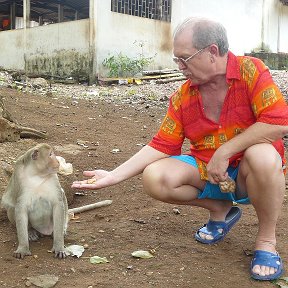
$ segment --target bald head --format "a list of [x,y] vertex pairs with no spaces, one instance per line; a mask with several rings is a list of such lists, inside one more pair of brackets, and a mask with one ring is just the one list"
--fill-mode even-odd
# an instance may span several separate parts
[[186,19],[176,27],[174,34],[174,42],[179,37],[184,34],[191,39],[194,48],[201,49],[208,46],[215,43],[218,47],[220,56],[225,55],[228,51],[229,44],[228,42],[226,30],[223,25],[217,22],[203,18],[191,17]]

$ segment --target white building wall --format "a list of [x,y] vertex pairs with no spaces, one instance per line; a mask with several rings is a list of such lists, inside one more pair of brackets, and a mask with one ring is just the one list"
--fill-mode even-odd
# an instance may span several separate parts
[[265,26],[264,42],[268,44],[270,49],[274,52],[283,52],[288,53],[288,6],[283,4],[278,0],[265,0],[265,6],[266,6],[264,18],[264,28]]
[[95,76],[107,76],[107,71],[103,67],[102,63],[105,58],[121,53],[133,58],[138,57],[142,53],[144,57],[153,57],[155,62],[146,69],[160,69],[176,67],[172,61],[172,35],[177,24],[189,16],[195,16],[208,17],[221,22],[226,27],[230,44],[230,49],[236,54],[242,55],[250,52],[254,49],[261,46],[262,42],[271,49],[271,52],[288,52],[288,6],[284,6],[279,0],[243,0],[239,1],[223,0],[172,0],[172,19],[171,23],[111,12],[111,0],[90,0],[90,12],[91,18],[87,19],[25,29],[4,31],[0,32],[0,66],[7,69],[24,70],[33,73],[64,76],[77,73],[88,74],[92,71]]
[[282,5],[280,7],[280,27],[279,32],[278,51],[276,52],[283,52],[288,53],[288,6]]
[[0,67],[7,69],[16,70],[24,70],[25,64],[24,58],[23,55],[24,47],[24,43],[23,30],[6,30],[8,31],[4,31],[0,32],[0,41],[1,45],[0,54]]
[[172,22],[173,30],[179,22],[190,16],[197,16],[210,18],[220,22],[226,27],[230,46],[230,50],[236,54],[242,55],[245,53],[249,53],[254,49],[260,47],[263,41],[271,50],[271,52],[288,52],[288,7],[283,5],[279,0],[243,0],[239,1],[223,0],[173,0],[173,7]]
[[264,34],[263,41],[271,51],[276,53],[278,52],[279,44],[279,40],[280,18],[281,16],[279,15],[280,9],[283,4],[278,0],[263,0],[264,8],[263,18]]
[[81,75],[85,78],[89,75],[90,69],[89,38],[89,19],[84,19],[84,20],[65,22],[57,24],[53,24],[31,28],[26,30],[25,65],[25,69],[28,74],[36,74],[57,77],[64,77]]
[[250,52],[254,48],[261,44],[261,30],[262,8],[262,0],[243,0],[239,1],[223,0],[177,0],[173,0],[173,11],[172,18],[173,30],[177,25],[177,24],[189,16],[206,17],[222,23],[226,27],[231,51],[236,54],[242,55],[246,52]]
[[0,33],[0,41],[1,45],[0,54],[0,66],[7,69],[24,70],[29,74],[38,75],[56,76],[64,77],[70,75],[82,74],[85,78],[85,74],[89,75],[90,69],[89,33],[89,19],[81,20],[35,27],[27,29],[21,29],[4,31]]
[[[114,55],[118,55],[120,52],[132,58],[137,58],[142,53],[144,57],[153,57],[154,61],[149,67],[149,69],[162,69],[173,65],[172,57],[171,28],[171,24],[167,22],[155,20],[118,13],[111,12],[111,1],[95,0],[97,3],[94,8],[94,14],[96,19],[95,23],[97,66],[99,75],[104,74],[105,71],[102,65],[103,60],[108,57]],[[143,44],[143,48],[139,47],[142,42]]]
[[87,52],[89,45],[89,22],[87,18],[83,20],[73,21],[47,25],[30,28],[26,30],[27,48],[26,54],[33,54],[38,52],[47,54],[52,52],[56,52],[60,50],[67,50],[72,49],[79,52]]

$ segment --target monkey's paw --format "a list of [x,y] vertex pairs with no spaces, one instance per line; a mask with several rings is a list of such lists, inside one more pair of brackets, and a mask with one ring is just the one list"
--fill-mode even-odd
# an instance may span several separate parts
[[28,233],[28,237],[29,241],[38,241],[40,236],[40,233],[34,229],[30,229]]
[[25,256],[30,256],[32,255],[31,251],[27,248],[21,248],[17,247],[19,248],[15,251],[14,250],[13,256],[18,259],[24,259]]
[[56,249],[52,248],[52,252],[54,252],[55,258],[64,259],[68,256],[68,254],[65,248],[61,249]]

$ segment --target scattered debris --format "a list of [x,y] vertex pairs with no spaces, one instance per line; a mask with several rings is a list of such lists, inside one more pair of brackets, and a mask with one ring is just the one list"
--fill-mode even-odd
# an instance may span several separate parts
[[94,256],[90,257],[90,263],[93,264],[98,264],[109,263],[109,262],[106,257],[105,257]]
[[118,148],[115,148],[110,151],[110,152],[114,154],[119,153],[122,151]]
[[166,68],[166,69],[159,70],[155,70],[143,71],[142,74],[147,76],[148,75],[159,75],[168,74],[179,73],[179,70],[177,69],[170,69]]
[[173,213],[177,215],[181,213],[179,209],[177,208],[173,208]]
[[288,277],[281,277],[275,281],[275,283],[278,287],[283,288],[287,288],[288,286]]
[[156,80],[156,84],[160,84],[172,82],[179,81],[183,81],[187,78],[186,77],[182,75],[182,76],[173,77],[166,79],[160,79]]
[[113,201],[111,200],[104,200],[102,201],[86,205],[80,207],[72,208],[68,209],[69,214],[70,213],[75,213],[73,214],[80,213],[97,208],[106,206],[111,205]]
[[249,249],[244,249],[243,247],[243,251],[246,256],[253,256],[254,253],[253,250]]
[[106,85],[117,84],[122,85],[135,84],[139,85],[143,83],[146,79],[146,81],[158,79],[170,79],[174,78],[175,80],[173,81],[178,81],[179,79],[176,78],[181,77],[182,77],[181,81],[182,79],[183,81],[183,74],[177,70],[170,70],[166,72],[160,72],[164,70],[157,70],[153,71],[147,71],[143,72],[143,76],[142,76],[135,78],[99,78],[98,80],[102,85]]
[[134,222],[141,224],[146,224],[147,222],[145,220],[141,219],[133,219]]
[[87,145],[87,141],[77,140],[77,143],[78,145],[84,147],[82,148],[87,148],[90,146]]
[[85,192],[75,192],[75,195],[78,196],[85,196],[86,195]]
[[278,86],[280,90],[284,96],[286,100],[287,103],[288,101],[288,71],[286,70],[272,70],[271,73],[273,79]]
[[84,246],[80,245],[71,245],[67,247],[66,246],[67,255],[73,256],[77,256],[75,257],[80,258],[85,250]]
[[[72,84],[66,85],[50,80],[41,81],[39,77],[37,81],[22,75],[16,78],[17,73],[9,73],[6,71],[0,71],[0,86],[19,89],[23,92],[35,93],[47,96],[71,98],[71,105],[77,105],[79,99],[103,100],[109,103],[124,103],[133,106],[137,104],[152,109],[155,107],[166,108],[168,103],[169,98],[178,88],[184,80],[183,75],[178,70],[164,69],[165,70],[143,71],[143,77],[137,82],[135,78],[132,84],[127,79],[127,84],[123,85],[118,85],[119,79],[115,78],[108,86],[95,85],[89,86],[86,84]],[[274,80],[279,87],[285,98],[288,102],[288,71],[282,70],[271,70],[271,74]],[[141,113],[143,109],[137,108]],[[159,89],[159,84],[161,84],[161,89]]]
[[49,288],[53,287],[57,284],[58,280],[58,277],[54,275],[45,274],[43,275],[28,277],[27,278],[27,282],[24,284],[28,287],[32,286],[30,285],[32,284],[38,287],[45,288]]
[[137,250],[139,251],[135,251],[131,253],[132,256],[136,258],[140,258],[145,259],[153,258],[154,257],[149,251],[141,250]]

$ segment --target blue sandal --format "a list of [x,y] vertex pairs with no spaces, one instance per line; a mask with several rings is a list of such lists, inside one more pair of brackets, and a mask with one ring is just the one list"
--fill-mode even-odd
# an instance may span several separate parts
[[[214,244],[224,239],[225,236],[238,221],[240,219],[242,212],[240,208],[235,206],[233,206],[230,210],[226,216],[225,221],[217,221],[209,220],[207,224],[206,224],[198,230],[195,234],[195,239],[200,242],[206,244]],[[204,239],[198,234],[201,232],[205,234],[213,236],[213,239],[209,240],[208,239]]]
[[[269,281],[277,279],[282,275],[284,271],[283,266],[282,260],[278,253],[276,254],[269,252],[261,250],[256,250],[255,249],[253,258],[251,262],[251,276],[253,279],[260,280],[267,280]],[[252,270],[255,265],[265,266],[272,267],[276,269],[277,269],[276,273],[274,274],[263,276],[253,273]]]

